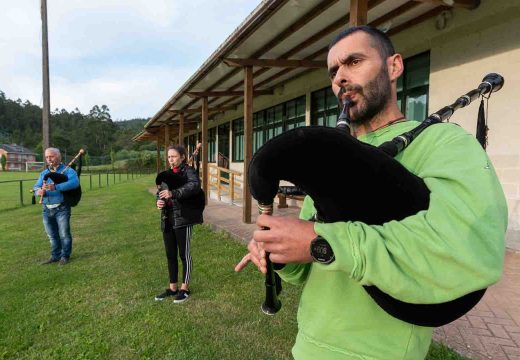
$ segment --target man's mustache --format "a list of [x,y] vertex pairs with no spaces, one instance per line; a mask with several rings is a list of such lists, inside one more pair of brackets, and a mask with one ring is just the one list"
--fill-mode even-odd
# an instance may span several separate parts
[[341,96],[348,92],[361,93],[363,92],[363,89],[361,85],[357,84],[350,84],[343,87],[341,87],[339,92],[338,93],[337,97],[339,102],[341,103]]

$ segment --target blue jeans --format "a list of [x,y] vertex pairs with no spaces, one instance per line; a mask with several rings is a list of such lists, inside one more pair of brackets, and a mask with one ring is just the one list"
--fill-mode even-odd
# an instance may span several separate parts
[[70,231],[70,223],[71,207],[63,204],[58,207],[53,209],[49,209],[45,206],[43,206],[43,223],[51,244],[51,255],[52,259],[69,258],[72,250],[72,237]]

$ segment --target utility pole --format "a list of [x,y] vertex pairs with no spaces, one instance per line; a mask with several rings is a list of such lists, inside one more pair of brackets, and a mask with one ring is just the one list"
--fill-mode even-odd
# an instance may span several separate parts
[[49,69],[48,42],[47,17],[47,0],[41,0],[42,35],[42,63],[43,85],[43,98],[42,121],[42,133],[43,135],[42,146],[44,150],[50,146],[50,133],[49,129],[50,111]]

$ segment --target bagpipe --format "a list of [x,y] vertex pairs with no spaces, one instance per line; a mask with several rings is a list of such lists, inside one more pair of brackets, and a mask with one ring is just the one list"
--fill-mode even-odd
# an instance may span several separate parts
[[[350,135],[348,114],[349,100],[345,101],[336,128],[317,126],[296,128],[278,135],[267,142],[255,153],[250,162],[248,176],[252,196],[257,200],[260,213],[271,215],[273,210],[273,200],[279,190],[279,181],[284,180],[292,183],[313,199],[316,212],[314,220],[326,223],[344,221],[358,221],[372,225],[379,225],[392,220],[401,220],[429,207],[430,192],[422,179],[410,172],[393,157],[407,146],[427,127],[448,119],[455,110],[468,105],[478,97],[497,91],[503,86],[504,78],[498,74],[488,74],[477,88],[458,98],[455,103],[445,107],[430,116],[413,129],[377,147],[362,142]],[[367,293],[387,313],[399,319],[416,325],[433,327],[444,325],[462,316],[478,303],[487,289],[480,289],[448,302],[433,304],[414,304],[401,301],[385,293],[375,286],[363,286]],[[281,290],[279,275],[274,272],[273,265],[266,253],[267,271],[265,284],[266,296],[261,308],[264,313],[272,315],[282,307],[278,295]],[[350,168],[356,169],[353,175],[346,174],[337,183],[341,186],[326,186],[323,181],[323,172],[309,169],[309,164],[317,164],[324,169],[335,169],[340,162],[348,163]],[[369,186],[369,191],[354,191],[356,184],[373,184],[375,179],[385,179],[385,186]],[[480,123],[480,142],[485,149],[485,130]],[[322,157],[316,149],[329,149],[330,156]]]
[[[86,152],[81,148],[78,153],[68,164],[60,173],[54,172],[50,172],[44,175],[43,179],[43,183],[46,183],[48,179],[52,180],[54,184],[59,184],[68,181],[68,176],[64,174],[67,169],[75,164],[75,163],[79,158],[78,168],[76,172],[79,180],[81,174],[82,164],[82,155]],[[72,207],[76,206],[81,199],[82,192],[80,184],[78,187],[70,190],[63,191],[61,192],[64,198],[64,203]],[[39,204],[42,204],[44,194],[41,195],[39,200]],[[35,204],[34,193],[33,194],[33,199],[32,203]]]
[[[178,207],[175,203],[176,201],[182,210],[182,215],[194,222],[201,222],[203,211],[205,207],[205,196],[204,192],[201,188],[195,195],[186,198],[178,199],[174,198],[174,207]],[[163,190],[168,190],[172,191],[181,187],[187,183],[187,178],[179,173],[174,173],[171,169],[160,172],[156,177],[155,182],[158,188],[157,197],[159,201],[158,193]],[[161,212],[161,219],[164,220],[169,216],[167,209],[163,208]],[[171,218],[170,221],[174,221]],[[163,227],[163,221],[161,223]]]

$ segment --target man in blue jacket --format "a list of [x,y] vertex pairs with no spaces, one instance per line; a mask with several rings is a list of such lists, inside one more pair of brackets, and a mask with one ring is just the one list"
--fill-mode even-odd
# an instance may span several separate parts
[[[75,171],[61,163],[61,155],[59,149],[55,148],[49,148],[45,150],[45,159],[48,166],[40,175],[33,189],[42,198],[43,210],[43,223],[51,244],[51,254],[50,258],[42,263],[42,265],[58,262],[62,265],[68,264],[72,249],[72,238],[70,230],[70,225],[71,207],[64,200],[63,191],[71,190],[79,187],[79,180]],[[59,172],[68,177],[67,181],[57,184],[50,179],[44,180],[45,175],[51,172]]]

